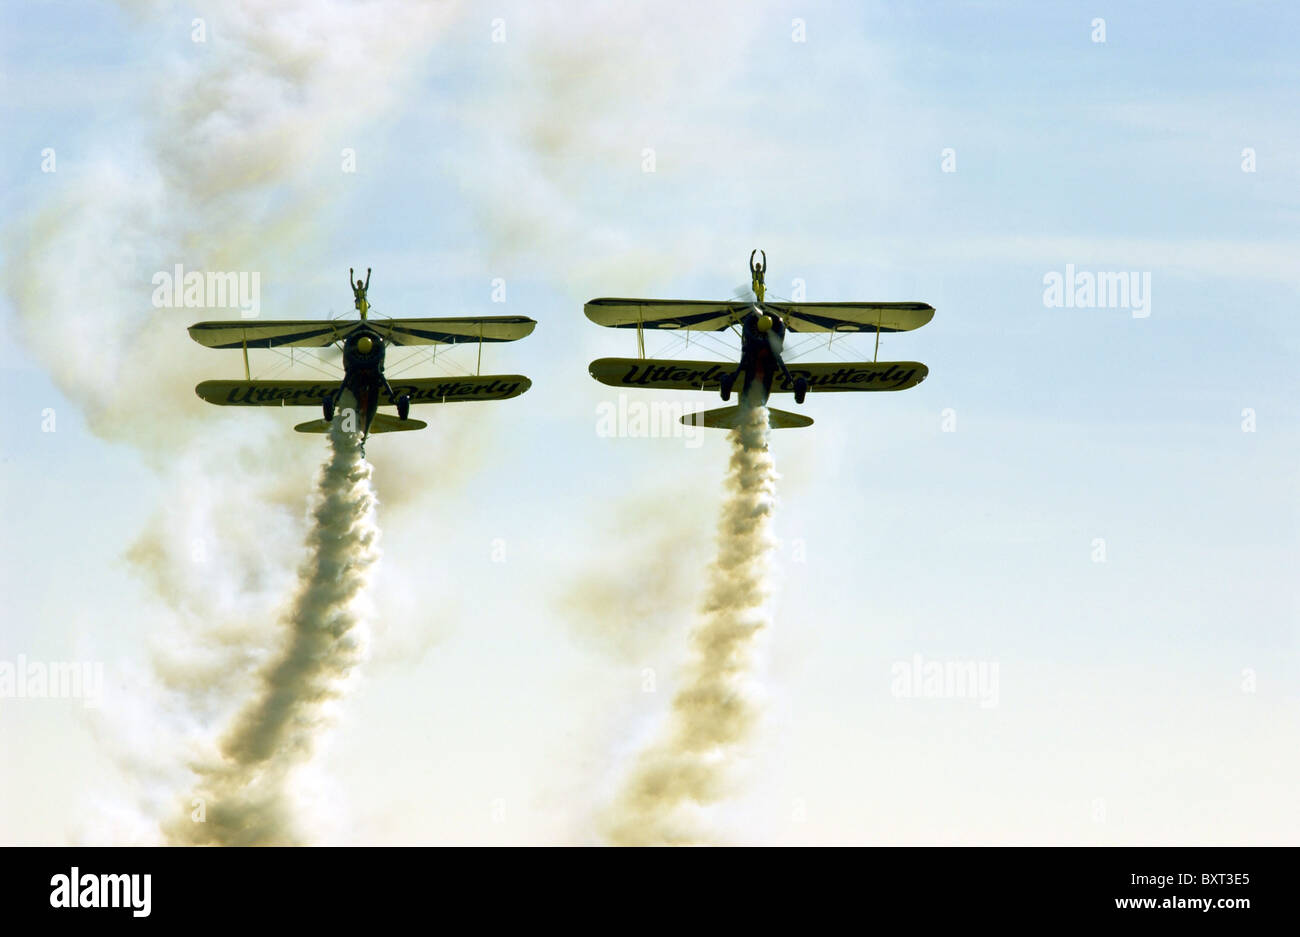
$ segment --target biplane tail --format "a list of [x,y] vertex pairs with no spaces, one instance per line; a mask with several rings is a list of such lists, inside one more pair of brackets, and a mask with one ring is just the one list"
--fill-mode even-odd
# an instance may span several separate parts
[[[426,428],[428,424],[421,420],[409,418],[404,420],[388,414],[376,413],[372,420],[369,431],[371,435],[382,433],[417,430]],[[328,433],[331,428],[331,421],[319,419],[298,424],[294,428],[297,432],[306,433]]]
[[[741,406],[731,406],[683,415],[681,419],[682,424],[727,429],[739,429],[743,422]],[[812,418],[799,414],[768,407],[769,424],[772,429],[808,427],[815,422]]]

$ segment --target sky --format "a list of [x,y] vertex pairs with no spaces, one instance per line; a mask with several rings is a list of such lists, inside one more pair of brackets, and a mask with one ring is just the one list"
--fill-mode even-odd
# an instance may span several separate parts
[[[881,338],[880,359],[925,362],[928,380],[901,394],[808,395],[809,430],[776,432],[775,599],[753,683],[763,711],[729,797],[709,810],[718,842],[841,844],[1294,844],[1300,836],[1297,612],[1300,240],[1300,16],[1289,4],[729,3],[270,4],[52,3],[5,10],[0,25],[0,191],[4,407],[0,412],[3,619],[0,660],[101,664],[101,699],[0,699],[0,842],[147,843],[187,785],[190,758],[223,725],[271,648],[303,546],[322,438],[292,434],[293,415],[211,408],[192,393],[199,380],[243,377],[239,355],[196,346],[184,328],[229,311],[154,307],[152,276],[175,267],[258,272],[263,319],[345,316],[347,268],[374,268],[369,298],[379,316],[530,315],[539,325],[528,340],[485,349],[484,370],[529,375],[533,388],[513,401],[422,410],[430,430],[371,440],[383,551],[373,589],[369,652],[300,781],[302,810],[318,842],[589,844],[633,757],[663,722],[713,552],[727,440],[601,435],[597,414],[620,396],[585,373],[592,358],[635,355],[634,336],[590,324],[581,305],[597,295],[727,300],[746,281],[749,251],[767,251],[769,296],[930,302],[938,311],[923,330]],[[1048,283],[1068,271],[1134,274],[1147,306],[1047,303]],[[797,361],[870,359],[870,338],[793,338]],[[646,339],[651,356],[735,358],[726,335]],[[976,693],[912,684],[927,665],[974,666],[984,677]],[[425,376],[473,369],[470,348],[389,363]],[[314,362],[254,353],[253,374],[315,378]],[[627,403],[718,404],[687,392],[627,392]]]

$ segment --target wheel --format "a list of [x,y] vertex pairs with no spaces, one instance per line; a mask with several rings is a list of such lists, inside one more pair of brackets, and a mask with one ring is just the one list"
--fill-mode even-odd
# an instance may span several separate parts
[[808,384],[806,378],[800,377],[795,380],[794,389],[795,400],[797,404],[803,404],[808,388]]
[[399,419],[406,420],[409,414],[410,400],[410,396],[405,394],[398,397],[396,403]]
[[322,408],[325,421],[332,422],[334,416],[335,406],[335,401],[333,395],[328,395],[323,399]]
[[721,398],[724,402],[729,400],[735,378],[735,374],[726,374],[721,379]]

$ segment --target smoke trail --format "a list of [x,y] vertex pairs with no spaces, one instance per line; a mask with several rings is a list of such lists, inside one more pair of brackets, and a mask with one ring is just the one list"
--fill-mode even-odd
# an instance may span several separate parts
[[126,550],[131,570],[152,592],[136,613],[145,662],[131,661],[133,695],[101,716],[97,734],[118,770],[93,796],[115,802],[93,806],[79,822],[97,843],[156,837],[179,792],[194,782],[178,765],[238,709],[267,657],[264,629],[294,578],[292,557],[303,533],[302,491],[317,458],[270,413],[223,421],[192,392],[195,382],[232,365],[188,340],[183,328],[199,318],[229,318],[230,309],[155,308],[153,276],[181,264],[189,271],[238,271],[260,274],[276,317],[307,314],[285,288],[305,274],[314,275],[336,241],[325,221],[357,191],[336,160],[344,147],[361,151],[368,168],[383,165],[383,136],[367,132],[403,104],[433,43],[456,15],[455,4],[391,0],[242,0],[201,10],[204,31],[177,44],[177,25],[189,30],[191,17],[170,0],[121,0],[138,47],[156,50],[132,72],[146,77],[107,124],[113,131],[76,141],[79,159],[35,180],[22,209],[0,226],[0,284],[13,306],[13,334],[98,437],[131,446],[157,475],[157,506]]
[[682,686],[674,697],[666,737],[639,756],[630,779],[613,806],[605,827],[609,840],[617,844],[677,844],[703,841],[687,809],[717,802],[727,792],[729,757],[748,737],[758,715],[742,684],[750,671],[754,638],[770,622],[766,606],[770,555],[774,545],[770,526],[775,497],[775,468],[767,447],[768,417],[766,408],[742,405],[743,423],[732,436],[733,445],[718,538],[718,557],[712,565],[701,619],[692,636],[693,654]]
[[288,638],[280,654],[259,675],[255,696],[238,715],[220,745],[219,756],[193,766],[198,776],[194,796],[202,805],[188,804],[166,831],[171,842],[241,845],[299,842],[303,838],[295,828],[289,783],[293,769],[310,757],[319,727],[327,719],[327,708],[364,654],[363,626],[356,606],[379,553],[379,534],[374,515],[375,501],[369,464],[360,457],[356,436],[337,429],[331,433],[331,454],[320,473],[313,525],[308,537],[309,556],[299,572],[299,589],[286,619]]

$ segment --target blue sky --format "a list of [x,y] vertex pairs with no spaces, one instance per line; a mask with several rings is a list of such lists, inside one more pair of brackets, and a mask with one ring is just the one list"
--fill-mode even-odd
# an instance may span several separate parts
[[[585,374],[591,358],[635,353],[631,336],[591,326],[580,305],[599,294],[725,299],[743,279],[750,249],[767,249],[770,292],[787,297],[802,280],[809,300],[927,300],[938,312],[923,331],[883,338],[880,357],[925,361],[931,377],[905,394],[808,398],[812,430],[777,434],[779,593],[760,678],[767,709],[741,791],[715,817],[729,839],[748,842],[1294,842],[1300,823],[1295,807],[1297,474],[1297,14],[1286,4],[1159,4],[709,5],[505,4],[489,15],[467,6],[401,33],[402,47],[359,57],[357,81],[314,75],[301,95],[280,81],[245,87],[233,37],[253,35],[219,8],[45,4],[3,23],[5,316],[3,453],[7,615],[0,658],[104,659],[113,696],[92,716],[74,701],[0,701],[0,740],[23,757],[0,771],[0,839],[23,842],[144,837],[129,811],[189,736],[219,724],[219,710],[164,719],[145,679],[156,644],[184,647],[210,620],[164,602],[129,553],[151,529],[171,546],[202,539],[211,559],[193,578],[197,606],[239,587],[250,557],[273,568],[228,609],[254,636],[273,633],[277,578],[291,572],[317,453],[283,415],[218,411],[192,398],[199,379],[239,376],[240,362],[187,340],[194,311],[148,307],[152,272],[222,258],[262,273],[264,317],[343,314],[346,268],[372,266],[375,310],[388,315],[528,314],[540,322],[534,337],[486,353],[486,368],[530,375],[534,389],[517,401],[431,415],[432,432],[377,439],[372,447],[386,544],[371,660],[316,768],[330,804],[326,841],[590,842],[597,811],[669,698],[639,691],[647,666],[673,680],[715,524],[724,442],[597,437],[596,406],[615,397]],[[913,658],[999,663],[999,705],[891,696],[891,665]],[[1066,269],[1150,273],[1152,310],[1045,308],[1043,277]],[[616,595],[661,594],[665,605],[643,620],[576,621],[572,601],[598,576]],[[228,110],[268,133],[266,146],[193,119],[211,74]],[[347,39],[366,25],[328,3],[287,35]],[[160,720],[173,735],[146,759],[131,744]],[[210,187],[166,181],[176,164],[211,173]],[[852,338],[833,352],[870,357],[871,342]],[[192,17],[210,20],[209,42],[190,42]],[[339,172],[341,149],[356,149],[357,173]],[[45,146],[57,149],[57,173],[39,171]],[[57,432],[39,432],[44,409],[57,412]],[[493,279],[506,280],[507,302],[491,302]],[[491,42],[492,17],[504,19],[506,42]],[[62,344],[88,345],[70,369]],[[400,3],[373,12],[406,21]],[[272,164],[263,183],[239,175]]]

